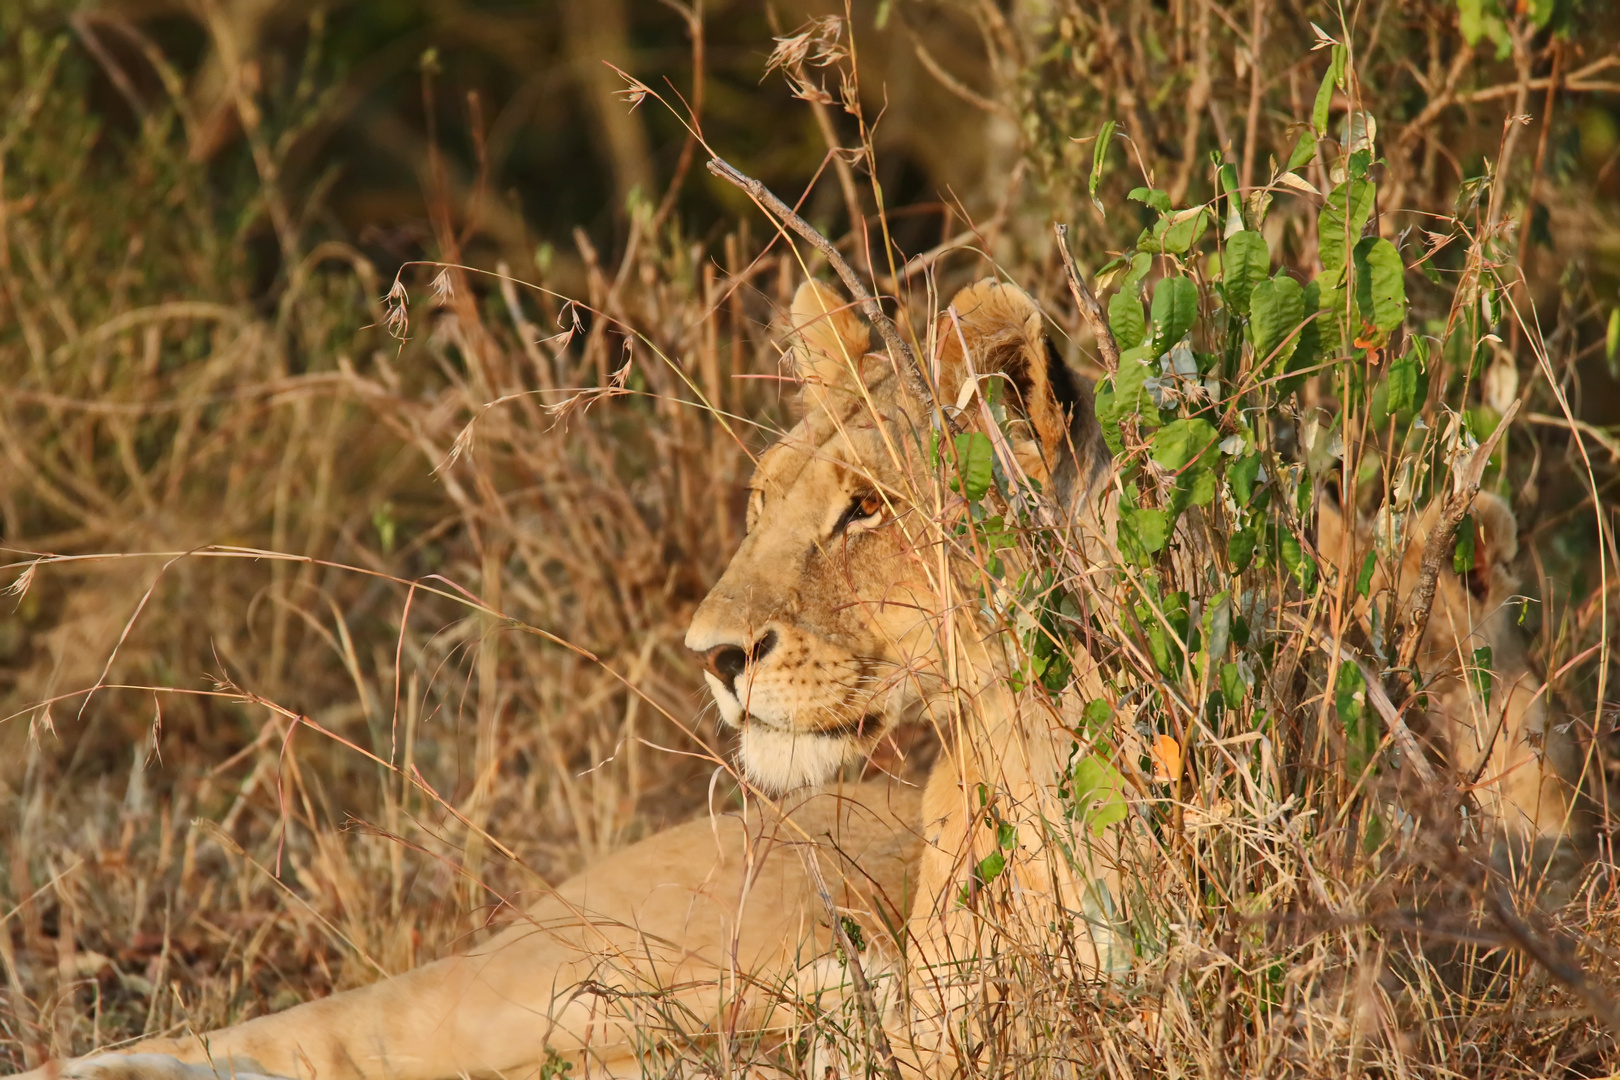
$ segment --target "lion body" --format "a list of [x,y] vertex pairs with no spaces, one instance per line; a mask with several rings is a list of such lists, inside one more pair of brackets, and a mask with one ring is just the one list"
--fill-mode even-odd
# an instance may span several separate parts
[[[829,290],[807,285],[794,303],[795,358],[805,385],[803,419],[761,457],[752,485],[747,538],[695,616],[686,642],[701,658],[723,721],[740,731],[742,768],[761,789],[798,793],[674,828],[597,863],[473,952],[199,1038],[157,1041],[67,1064],[66,1074],[84,1080],[183,1080],[232,1072],[316,1080],[432,1080],[453,1076],[532,1076],[552,1058],[592,1061],[590,1075],[641,1075],[650,1046],[679,1029],[704,1031],[720,1050],[740,1031],[791,1031],[798,1000],[884,1011],[892,1050],[905,1072],[935,1073],[963,994],[945,985],[958,960],[975,955],[981,924],[963,884],[1003,839],[981,824],[990,809],[1014,823],[1021,858],[1008,868],[1025,918],[1068,935],[1073,964],[1097,976],[1128,967],[1132,952],[1118,922],[1133,877],[1111,837],[1084,830],[1085,844],[1058,857],[1029,823],[1063,819],[1051,779],[1069,767],[1073,723],[1007,688],[1006,636],[973,632],[968,575],[934,538],[940,528],[906,492],[923,451],[913,433],[928,429],[927,404],[910,399],[887,359],[867,354],[868,331]],[[935,331],[940,400],[967,403],[966,381],[1003,377],[1017,411],[997,452],[1007,474],[1023,473],[1057,492],[1082,553],[1106,548],[1112,513],[1106,455],[1088,394],[1048,351],[1035,305],[1017,289],[984,282],[961,293]],[[1570,822],[1569,754],[1539,708],[1539,687],[1499,614],[1507,582],[1493,578],[1477,599],[1448,582],[1435,616],[1433,664],[1484,632],[1499,651],[1499,728],[1459,682],[1439,696],[1446,738],[1475,748],[1483,807],[1508,830],[1558,837]],[[896,779],[818,789],[900,723],[924,720],[940,729],[943,750],[922,792]],[[855,965],[834,948],[833,916],[857,922],[873,945]],[[1512,556],[1499,537],[1512,518],[1487,537],[1495,565]],[[1080,696],[1103,692],[1095,672],[1077,671]]]

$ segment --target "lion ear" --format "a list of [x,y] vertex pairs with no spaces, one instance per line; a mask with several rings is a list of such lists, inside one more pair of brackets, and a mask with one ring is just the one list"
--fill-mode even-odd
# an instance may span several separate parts
[[967,379],[976,378],[984,388],[986,376],[1002,378],[1001,396],[1021,422],[1023,438],[1012,438],[1014,452],[1027,473],[1045,483],[1055,468],[1089,441],[1089,429],[1078,442],[1070,427],[1076,423],[1097,427],[1090,394],[1083,389],[1044,333],[1041,313],[1032,298],[1018,287],[988,278],[959,290],[935,326],[941,403],[948,406],[962,400]]
[[829,392],[852,387],[870,343],[869,330],[840,295],[825,285],[810,279],[798,288],[791,307],[793,343],[792,353],[796,374],[806,387],[806,404],[823,401]]

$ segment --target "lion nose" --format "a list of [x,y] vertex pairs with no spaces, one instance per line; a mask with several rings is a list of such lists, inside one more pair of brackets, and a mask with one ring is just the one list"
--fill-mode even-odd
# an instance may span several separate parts
[[773,631],[763,636],[748,650],[736,645],[719,645],[702,654],[705,669],[719,679],[729,692],[736,695],[736,681],[749,664],[758,664],[777,644],[777,634]]

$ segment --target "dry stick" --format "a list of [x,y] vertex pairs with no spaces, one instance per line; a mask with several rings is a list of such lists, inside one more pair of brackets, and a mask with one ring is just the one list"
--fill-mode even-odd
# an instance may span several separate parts
[[1458,474],[1454,490],[1445,502],[1440,519],[1425,543],[1417,586],[1413,593],[1406,621],[1407,626],[1401,641],[1396,667],[1408,678],[1427,626],[1435,596],[1441,564],[1451,553],[1454,537],[1463,518],[1468,515],[1479,490],[1483,473],[1490,456],[1519,409],[1520,402],[1516,400],[1507,409],[1495,430],[1475,451],[1467,466]]
[[844,952],[854,989],[863,1027],[882,1061],[884,1069],[891,1080],[901,1080],[901,1073],[882,1021],[882,1014],[877,1008],[857,952],[843,924],[843,920],[836,908],[813,849],[805,849],[805,862],[824,907],[835,939]]
[[1252,0],[1251,14],[1250,51],[1250,78],[1249,97],[1245,131],[1245,143],[1242,158],[1239,188],[1241,192],[1247,193],[1251,187],[1255,158],[1264,81],[1261,75],[1260,60],[1265,34],[1265,0]]
[[[894,324],[868,292],[859,277],[828,239],[822,235],[759,181],[743,174],[721,159],[712,157],[708,163],[708,171],[743,190],[826,257],[870,323],[875,327],[889,349],[901,377],[910,392],[921,402],[937,406],[937,398],[922,367]],[[943,420],[955,431],[954,424],[947,415]]]
[[1118,371],[1120,363],[1120,353],[1100,303],[1081,277],[1067,243],[1067,225],[1055,222],[1054,227],[1059,251],[1066,269],[1070,289],[1081,315],[1093,333],[1107,373],[1111,375]]
[[1504,898],[1502,890],[1498,888],[1489,892],[1489,906],[1498,922],[1522,952],[1529,956],[1583,999],[1591,1013],[1614,1034],[1620,1033],[1620,1015],[1614,1004],[1600,988],[1594,985],[1576,959],[1559,956],[1550,944],[1537,938],[1528,925],[1515,914]]
[[706,46],[703,22],[703,0],[694,0],[690,8],[677,0],[661,0],[686,22],[691,45],[693,72],[691,98],[688,106],[692,124],[681,150],[672,177],[649,228],[652,235],[657,236],[668,218],[683,187],[699,138],[699,130],[704,103],[705,87]]

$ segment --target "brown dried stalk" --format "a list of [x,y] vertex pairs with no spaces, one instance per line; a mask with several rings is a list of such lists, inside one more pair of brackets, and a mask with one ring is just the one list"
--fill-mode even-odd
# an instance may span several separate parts
[[1095,295],[1084,282],[1067,244],[1067,225],[1054,224],[1058,247],[1066,270],[1069,286],[1081,315],[1095,336],[1098,350],[1102,356],[1104,369],[1111,375],[1119,369],[1120,353],[1102,308]]
[[1418,581],[1412,596],[1405,621],[1406,625],[1397,656],[1397,669],[1409,673],[1426,630],[1435,597],[1441,563],[1450,556],[1456,532],[1462,521],[1469,513],[1479,490],[1484,469],[1492,453],[1519,409],[1519,401],[1514,401],[1504,414],[1495,430],[1475,451],[1467,466],[1463,469],[1444,505],[1440,518],[1425,542]]
[[1620,1014],[1613,1001],[1591,980],[1574,956],[1561,956],[1557,944],[1541,940],[1524,921],[1513,912],[1510,902],[1501,888],[1493,888],[1488,894],[1489,907],[1506,934],[1517,947],[1582,999],[1592,1014],[1613,1033],[1620,1033]]
[[759,204],[824,255],[853,297],[857,305],[889,348],[899,374],[914,397],[937,408],[937,398],[925,372],[896,326],[869,293],[859,277],[828,239],[821,234],[759,181],[747,176],[720,158],[711,158],[707,166],[712,173],[745,191]]
[[805,862],[825,910],[835,940],[844,953],[863,1027],[882,1064],[884,1072],[890,1080],[901,1080],[901,1071],[884,1028],[882,1013],[877,1007],[856,950],[845,928],[813,850],[805,849]]

